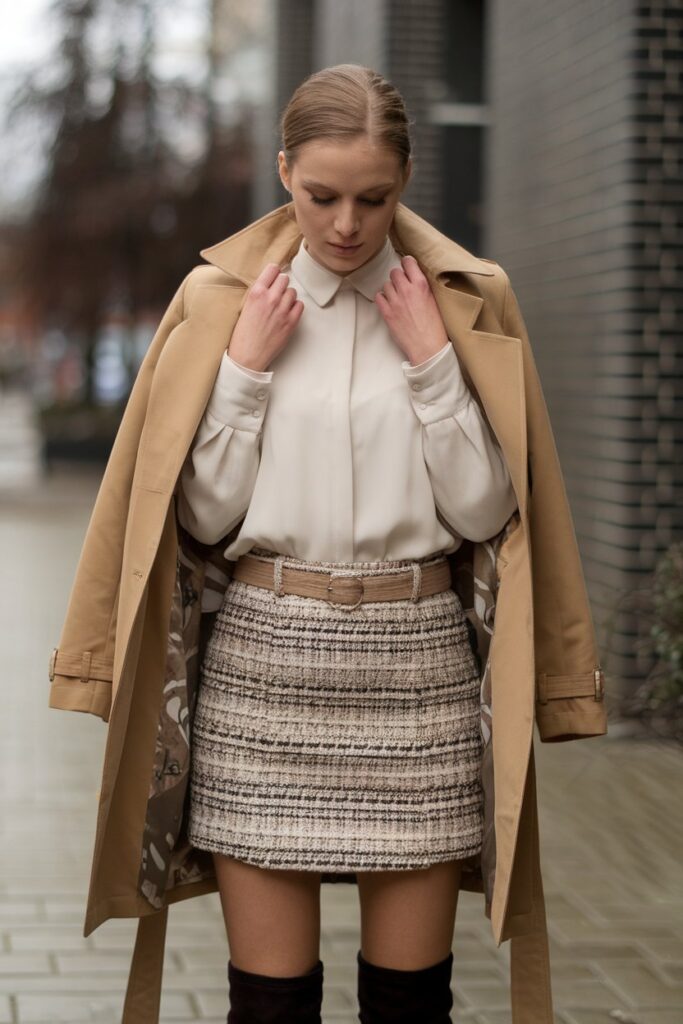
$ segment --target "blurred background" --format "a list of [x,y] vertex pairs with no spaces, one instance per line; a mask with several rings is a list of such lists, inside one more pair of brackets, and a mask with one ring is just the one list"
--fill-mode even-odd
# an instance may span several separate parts
[[42,476],[60,462],[105,462],[140,361],[168,300],[205,248],[289,199],[276,174],[277,118],[295,87],[316,68],[348,60],[376,67],[401,89],[415,123],[415,174],[402,199],[465,248],[502,263],[510,275],[527,322],[555,429],[610,683],[624,713],[636,711],[652,719],[652,690],[671,698],[669,683],[659,677],[633,706],[638,687],[664,657],[678,693],[683,684],[683,638],[664,638],[674,619],[683,617],[680,591],[670,589],[682,572],[683,505],[680,218],[681,202],[681,6],[611,0],[488,3],[471,0],[346,0],[178,0],[26,0],[7,13],[8,29],[0,46],[3,123],[0,186],[0,379],[4,407],[0,485]]
[[[680,3],[591,0],[80,0],[23,0],[4,7],[0,57],[0,543],[4,553],[3,622],[17,679],[35,673],[38,689],[25,719],[28,729],[47,716],[47,657],[56,641],[89,513],[133,380],[162,312],[200,252],[289,199],[276,174],[277,120],[295,87],[314,70],[347,60],[375,67],[399,87],[414,121],[415,172],[402,201],[473,253],[498,261],[511,276],[529,331],[558,444],[605,667],[612,737],[657,738],[637,777],[653,782],[666,743],[669,776],[681,766],[670,750],[680,750],[683,683],[683,338],[681,259],[683,10]],[[20,731],[6,725],[6,780],[18,798],[27,777]],[[664,787],[619,818],[624,835],[636,819],[653,835],[651,808],[660,800],[664,819],[671,815]],[[84,795],[77,765],[98,755],[100,733],[75,745],[73,791]],[[50,567],[45,599],[36,603],[35,572]],[[49,719],[44,732],[72,729],[81,738],[85,725]],[[604,1016],[561,1017],[593,1024]],[[622,763],[633,764],[633,743]],[[661,1024],[675,1016],[646,1017]]]

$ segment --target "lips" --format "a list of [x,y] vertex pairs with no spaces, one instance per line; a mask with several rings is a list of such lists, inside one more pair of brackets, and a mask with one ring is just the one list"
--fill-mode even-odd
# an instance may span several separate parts
[[333,247],[343,251],[352,251],[360,247],[361,243],[354,245],[347,246],[341,245],[337,243],[328,243],[333,246]]

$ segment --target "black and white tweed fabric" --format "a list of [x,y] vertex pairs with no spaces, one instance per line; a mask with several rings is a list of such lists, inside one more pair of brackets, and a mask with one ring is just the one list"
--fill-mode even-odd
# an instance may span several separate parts
[[[321,871],[408,869],[472,855],[482,847],[483,803],[481,783],[480,680],[459,595],[452,589],[418,599],[365,603],[352,610],[317,599],[271,591],[231,578],[205,649],[192,731],[188,837],[195,846],[264,867]],[[287,558],[286,565],[368,573],[385,572],[445,559],[445,555],[386,562],[313,562]],[[251,554],[273,555],[262,549],[252,549]]]

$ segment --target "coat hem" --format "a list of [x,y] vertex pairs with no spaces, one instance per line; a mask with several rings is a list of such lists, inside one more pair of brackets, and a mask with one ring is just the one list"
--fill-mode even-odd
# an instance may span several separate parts
[[141,918],[155,914],[175,903],[187,899],[218,891],[217,877],[213,876],[211,878],[178,886],[169,891],[164,908],[158,909],[152,906],[144,897],[139,895],[111,896],[88,908],[84,924],[83,936],[87,937],[108,920],[116,918]]

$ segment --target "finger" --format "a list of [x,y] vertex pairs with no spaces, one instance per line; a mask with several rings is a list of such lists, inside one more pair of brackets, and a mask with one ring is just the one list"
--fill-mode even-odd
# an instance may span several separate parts
[[280,272],[272,283],[272,287],[275,289],[280,289],[283,294],[289,286],[289,275],[284,272]]
[[420,277],[424,276],[417,260],[411,255],[407,255],[401,258],[402,267],[409,280],[414,281]]
[[268,287],[277,277],[281,271],[280,265],[274,262],[268,262],[259,274],[258,279]]
[[282,294],[280,298],[282,304],[287,310],[291,311],[291,307],[297,303],[298,299],[296,289],[292,287],[287,287]]

